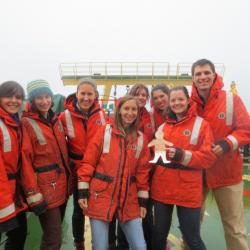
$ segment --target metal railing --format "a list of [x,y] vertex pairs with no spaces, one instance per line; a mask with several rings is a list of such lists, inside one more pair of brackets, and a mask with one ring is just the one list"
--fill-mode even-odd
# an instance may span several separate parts
[[[191,77],[191,63],[179,63],[175,65],[171,65],[167,62],[122,62],[124,63],[116,62],[83,62],[81,63],[64,63],[60,64],[59,68],[61,79],[70,78],[77,79],[81,77],[95,77],[103,79],[110,77],[118,77],[122,79],[131,76],[135,78],[143,76],[154,79],[156,77],[165,77],[163,78],[174,76],[178,79],[179,78],[187,77]],[[224,75],[225,67],[222,63],[215,64],[216,72],[222,76]]]

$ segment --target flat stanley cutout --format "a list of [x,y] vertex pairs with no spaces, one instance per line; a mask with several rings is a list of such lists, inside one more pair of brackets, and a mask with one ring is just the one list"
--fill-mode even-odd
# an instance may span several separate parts
[[159,128],[156,132],[155,134],[155,138],[157,139],[153,139],[148,145],[148,147],[155,147],[155,155],[153,160],[149,161],[151,163],[155,163],[159,160],[158,159],[162,158],[163,162],[163,163],[167,163],[171,162],[166,158],[166,146],[170,146],[169,147],[173,146],[173,143],[170,142],[165,140],[164,138],[164,134],[162,130],[162,129]]

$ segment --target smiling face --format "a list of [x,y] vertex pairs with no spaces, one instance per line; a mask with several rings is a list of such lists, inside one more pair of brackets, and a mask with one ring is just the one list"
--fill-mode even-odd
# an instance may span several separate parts
[[136,119],[138,114],[138,107],[136,102],[137,101],[132,99],[125,102],[121,107],[119,113],[120,114],[122,123],[124,128],[128,128]]
[[146,90],[147,89],[141,88],[139,88],[135,95],[135,97],[138,102],[140,108],[145,107],[146,104],[148,99],[148,94]]
[[152,93],[152,97],[154,104],[155,108],[161,111],[165,111],[168,107],[169,103],[169,100],[168,95],[161,90],[156,90]]
[[5,97],[1,97],[0,100],[0,105],[7,113],[12,115],[17,113],[21,107],[23,100],[21,95],[12,95],[14,96]]
[[78,104],[82,111],[83,111],[87,112],[92,105],[93,105],[96,98],[96,93],[94,87],[89,84],[84,84],[80,85],[77,91],[76,96]]
[[199,93],[200,92],[209,92],[213,84],[215,78],[215,74],[209,64],[204,64],[206,65],[199,66],[199,65],[194,68],[193,79],[193,81]]
[[177,118],[182,118],[186,113],[188,109],[189,101],[189,100],[185,94],[183,90],[175,90],[170,92],[170,107],[172,111],[172,112],[176,114]]
[[42,115],[46,116],[52,105],[52,97],[50,95],[46,94],[42,94],[34,98],[34,104],[37,109]]

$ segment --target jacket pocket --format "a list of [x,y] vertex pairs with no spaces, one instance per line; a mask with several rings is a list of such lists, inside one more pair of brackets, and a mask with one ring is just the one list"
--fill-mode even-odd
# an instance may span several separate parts
[[182,183],[198,183],[202,181],[202,176],[201,171],[194,171],[184,170],[180,170],[179,172],[179,176]]
[[51,177],[50,181],[47,181],[39,184],[39,187],[44,196],[45,200],[47,201],[49,205],[66,200],[67,192],[67,181],[65,173],[58,173],[56,174],[52,174]]
[[90,190],[96,192],[98,192],[99,193],[104,191],[107,190],[108,187],[110,183],[106,181],[95,178],[92,178],[91,182],[90,183]]
[[49,184],[52,183],[57,182],[61,174],[65,174],[64,171],[65,173],[64,169],[58,168],[60,167],[56,164],[50,164],[52,165],[48,165],[36,168],[35,171],[37,175],[38,186],[39,185]]

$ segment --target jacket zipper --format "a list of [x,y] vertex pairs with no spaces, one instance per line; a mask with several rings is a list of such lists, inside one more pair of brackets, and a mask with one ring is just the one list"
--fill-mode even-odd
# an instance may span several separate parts
[[[120,205],[120,200],[122,188],[122,181],[124,173],[124,171],[126,160],[126,154],[127,156],[126,151],[126,141],[124,138],[124,159],[122,167],[121,180],[120,178],[121,182],[120,182],[121,184],[119,189],[118,202],[118,207],[121,208],[122,208]],[[126,196],[126,193],[125,194]]]
[[[70,193],[70,185],[69,180],[70,182],[70,176],[71,174],[67,167],[67,165],[64,158],[63,153],[61,151],[60,142],[59,144],[58,139],[56,135],[54,130],[54,126],[56,123],[55,121],[55,123],[50,125],[50,129],[51,128],[57,144],[60,154],[61,159],[65,170],[67,186],[68,193],[67,195],[71,194]],[[58,183],[55,182],[51,183],[52,186],[55,191],[56,185]]]
[[119,176],[121,164],[122,152],[122,143],[120,138],[120,156],[118,164],[118,168],[116,176],[116,180],[112,195],[111,200],[107,214],[107,218],[108,220],[110,216],[110,212],[114,199],[114,197],[116,190],[117,185]]

